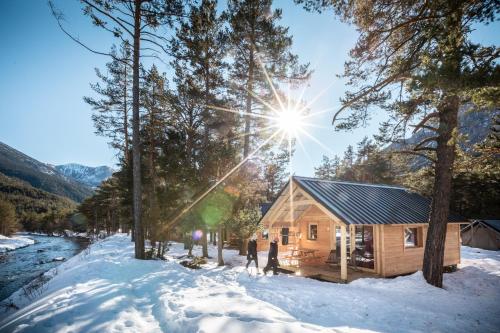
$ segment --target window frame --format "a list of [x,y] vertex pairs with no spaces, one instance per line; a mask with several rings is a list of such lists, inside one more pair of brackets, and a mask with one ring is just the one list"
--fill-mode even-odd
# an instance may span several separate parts
[[[403,229],[403,243],[404,249],[414,249],[421,248],[423,247],[422,236],[423,235],[422,230],[423,228],[420,226],[415,226],[409,227],[405,226]],[[415,240],[413,244],[414,245],[411,245],[407,244],[407,239],[406,234],[407,236],[407,230],[411,230],[414,229],[415,231],[414,236]]]
[[[308,226],[307,235],[307,239],[311,241],[317,241],[318,239],[318,223],[309,223]],[[311,226],[315,226],[316,228],[316,238],[312,238],[311,235]]]

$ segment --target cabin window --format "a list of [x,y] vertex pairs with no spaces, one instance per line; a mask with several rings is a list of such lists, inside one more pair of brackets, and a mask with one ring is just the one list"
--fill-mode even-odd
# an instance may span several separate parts
[[308,229],[308,239],[311,240],[317,240],[318,236],[318,225],[316,224],[309,224]]
[[282,228],[281,231],[282,241],[282,245],[288,245],[289,241],[289,228]]
[[415,227],[411,228],[407,227],[405,229],[404,236],[404,240],[405,248],[420,247],[421,247],[421,241],[419,235],[419,228]]
[[261,236],[262,234],[262,239],[267,240],[269,239],[269,231],[270,230],[266,229],[264,231],[263,229]]
[[374,269],[374,259],[373,226],[354,226],[355,247],[353,250],[353,254],[356,261],[356,266],[365,268]]

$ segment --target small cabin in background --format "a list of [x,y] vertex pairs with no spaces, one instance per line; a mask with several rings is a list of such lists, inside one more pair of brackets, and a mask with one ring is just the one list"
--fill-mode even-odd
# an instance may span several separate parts
[[461,230],[462,238],[462,244],[464,245],[490,250],[500,250],[500,220],[476,220],[467,225]]
[[[279,247],[281,268],[302,275],[337,282],[346,282],[361,277],[372,276],[389,277],[421,271],[430,210],[430,200],[402,187],[322,180],[313,178],[293,177],[291,181],[284,187],[275,201],[265,212],[261,220],[263,231],[258,233],[258,250],[263,251],[268,249],[270,241],[276,236],[280,238]],[[446,237],[444,266],[454,266],[460,262],[460,223],[464,223],[465,219],[450,214]]]

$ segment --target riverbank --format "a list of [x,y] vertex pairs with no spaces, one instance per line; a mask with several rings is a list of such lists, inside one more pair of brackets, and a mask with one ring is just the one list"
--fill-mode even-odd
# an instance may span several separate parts
[[10,237],[0,235],[0,253],[11,251],[31,245],[32,245],[36,242],[34,240],[28,237],[19,235],[15,235]]
[[[208,253],[214,258],[197,270],[182,267],[178,258],[186,253],[181,244],[173,243],[168,253],[169,261],[137,260],[133,257],[134,246],[128,236],[120,234],[92,244],[89,249],[70,259],[51,271],[53,278],[42,285],[41,292],[29,300],[17,291],[12,300],[21,310],[10,310],[10,316],[0,323],[0,332],[89,332],[269,332],[451,332],[496,332],[500,326],[500,252],[462,247],[462,261],[457,272],[445,274],[444,289],[435,288],[425,283],[421,273],[390,279],[361,279],[346,285],[323,282],[292,275],[267,276],[255,275],[255,267],[248,271],[244,267],[246,260],[232,250],[224,250],[225,267],[217,267],[215,260],[216,248],[211,246]],[[201,249],[195,246],[194,253],[200,254]]]

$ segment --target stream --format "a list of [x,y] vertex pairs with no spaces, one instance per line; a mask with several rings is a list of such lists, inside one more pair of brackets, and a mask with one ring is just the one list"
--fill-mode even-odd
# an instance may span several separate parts
[[62,263],[62,261],[54,261],[54,259],[62,257],[67,260],[78,253],[86,247],[89,243],[84,239],[44,236],[43,235],[25,235],[35,240],[35,244],[4,253],[0,253],[0,301],[7,298],[13,293],[34,279],[41,274]]

